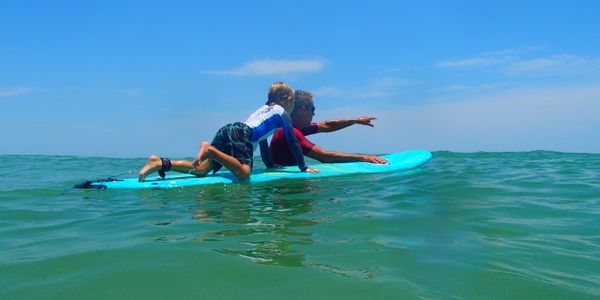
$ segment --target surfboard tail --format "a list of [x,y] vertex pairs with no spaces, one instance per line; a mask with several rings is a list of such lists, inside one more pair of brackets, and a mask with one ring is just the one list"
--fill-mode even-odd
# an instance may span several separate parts
[[122,181],[124,180],[122,180],[113,178],[109,177],[109,178],[94,180],[87,180],[78,184],[75,184],[73,188],[78,189],[107,189],[107,185],[101,183],[109,182]]

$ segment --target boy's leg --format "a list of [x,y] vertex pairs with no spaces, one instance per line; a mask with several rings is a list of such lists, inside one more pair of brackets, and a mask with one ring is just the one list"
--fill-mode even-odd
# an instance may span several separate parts
[[212,159],[217,161],[222,164],[225,168],[229,169],[239,180],[244,180],[248,178],[251,171],[251,167],[245,164],[240,163],[237,159],[222,152],[207,142],[203,142],[197,156],[196,161],[201,161],[205,159]]
[[140,169],[138,177],[138,181],[141,182],[145,181],[145,177],[149,174],[160,169],[162,166],[162,162],[160,158],[157,156],[153,155],[148,158],[148,159],[146,164]]
[[182,173],[187,173],[195,175],[201,177],[206,176],[211,169],[212,171],[212,163],[209,159],[203,162],[197,167],[199,168],[194,168],[192,161],[182,160],[171,160],[171,170]]
[[[201,177],[205,176],[212,168],[212,162],[208,160],[199,165],[198,168],[194,168],[192,162],[184,160],[171,160],[171,170],[182,173],[189,173]],[[159,156],[151,155],[146,164],[139,172],[138,181],[143,182],[146,176],[151,173],[160,170],[162,167],[162,161]]]

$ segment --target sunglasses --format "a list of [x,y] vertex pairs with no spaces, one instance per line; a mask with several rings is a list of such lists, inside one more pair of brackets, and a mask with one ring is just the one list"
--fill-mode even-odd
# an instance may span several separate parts
[[295,107],[302,107],[306,109],[307,110],[311,111],[313,114],[315,111],[315,107],[313,106],[303,105],[299,105]]

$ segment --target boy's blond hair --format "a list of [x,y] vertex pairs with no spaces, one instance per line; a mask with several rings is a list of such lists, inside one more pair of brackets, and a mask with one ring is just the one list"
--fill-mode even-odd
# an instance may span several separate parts
[[269,89],[267,105],[272,104],[281,104],[285,102],[290,100],[290,98],[293,99],[294,95],[294,91],[291,86],[283,82],[276,82],[272,84]]

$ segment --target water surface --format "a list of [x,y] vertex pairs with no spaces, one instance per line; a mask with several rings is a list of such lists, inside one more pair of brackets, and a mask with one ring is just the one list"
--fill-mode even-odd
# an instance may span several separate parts
[[83,180],[117,175],[133,177],[144,159],[130,159],[48,156],[0,156],[0,226],[0,299],[100,299],[115,298],[274,299],[394,299],[413,298],[436,299],[460,298],[477,299],[592,299],[600,297],[600,155],[535,151],[515,153],[468,153],[436,152],[432,160],[416,172],[398,172],[305,180],[285,180],[260,184],[217,185],[167,190],[125,191],[67,189]]

